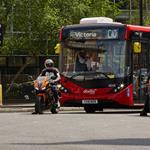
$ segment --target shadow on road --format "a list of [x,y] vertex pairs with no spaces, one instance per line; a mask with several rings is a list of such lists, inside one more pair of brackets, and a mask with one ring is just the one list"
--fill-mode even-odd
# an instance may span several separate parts
[[77,141],[72,141],[62,142],[46,143],[31,143],[33,142],[29,143],[9,143],[12,145],[125,145],[140,146],[150,146],[150,138],[123,138],[119,139],[97,139],[93,140]]
[[135,111],[131,110],[105,110],[103,111],[97,111],[94,113],[87,113],[84,111],[60,111],[59,114],[88,114],[86,115],[91,114],[126,114],[139,113],[140,115],[141,110],[133,110]]
[[[115,115],[120,114],[139,114],[136,116],[140,116],[140,114],[141,110],[116,110],[112,109],[114,110],[109,109],[111,110],[98,111],[94,113],[86,113],[84,110],[73,110],[67,111],[69,110],[65,111],[61,111],[57,114],[53,114],[49,111],[44,111],[43,114],[40,114],[41,115],[43,116],[44,115],[58,115],[67,114],[65,115],[70,114],[81,114],[90,115],[88,114],[92,115],[93,114],[93,115],[98,114],[117,114]],[[27,115],[33,115],[34,116],[39,115],[39,114],[32,114],[32,112],[29,113],[28,111]]]

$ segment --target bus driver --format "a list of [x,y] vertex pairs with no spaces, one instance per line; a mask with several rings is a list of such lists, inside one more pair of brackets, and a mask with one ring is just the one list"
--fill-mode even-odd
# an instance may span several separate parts
[[80,51],[77,55],[75,67],[75,71],[79,71],[77,72],[84,71],[88,71],[88,70],[85,57],[86,55],[87,54],[83,51]]

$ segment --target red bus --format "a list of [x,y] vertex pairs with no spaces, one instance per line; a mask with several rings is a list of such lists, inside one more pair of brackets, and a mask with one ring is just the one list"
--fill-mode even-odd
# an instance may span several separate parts
[[[139,26],[135,25],[129,25],[118,23],[108,21],[104,22],[97,21],[98,18],[94,18],[94,20],[85,20],[79,24],[64,26],[60,33],[60,39],[61,49],[59,57],[59,68],[61,73],[62,95],[60,102],[62,106],[75,106],[84,107],[84,109],[87,113],[91,113],[99,110],[103,110],[103,108],[112,107],[127,108],[125,107],[141,106],[144,102],[146,91],[145,82],[150,70],[150,27]],[[96,20],[96,24],[94,21]]]

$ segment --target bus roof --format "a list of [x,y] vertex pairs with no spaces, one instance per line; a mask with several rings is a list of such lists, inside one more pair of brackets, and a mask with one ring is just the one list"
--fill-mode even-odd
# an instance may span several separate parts
[[80,24],[84,24],[95,23],[112,23],[113,21],[113,19],[112,18],[104,17],[87,17],[89,18],[84,18],[80,19]]
[[149,26],[145,26],[131,25],[127,25],[127,30],[132,31],[137,31],[150,32],[150,26],[148,27]]
[[102,26],[107,27],[127,27],[127,30],[132,31],[137,31],[150,32],[150,27],[146,26],[133,25],[129,25],[128,23],[128,25],[114,22],[112,23],[99,23],[85,24],[80,24],[68,25],[63,28],[71,29],[74,28],[74,29],[77,28],[83,28],[88,27],[86,28],[91,27],[104,27]]
[[127,38],[129,37],[131,32],[149,32],[150,34],[150,27],[146,26],[132,25],[126,25],[126,27],[127,31],[126,29],[125,39],[129,39]]
[[126,26],[124,24],[116,23],[93,23],[89,24],[79,24],[67,25],[63,27],[69,29],[75,28],[73,29],[78,28],[83,28],[88,27],[86,28],[91,27],[89,28],[94,27],[121,27]]

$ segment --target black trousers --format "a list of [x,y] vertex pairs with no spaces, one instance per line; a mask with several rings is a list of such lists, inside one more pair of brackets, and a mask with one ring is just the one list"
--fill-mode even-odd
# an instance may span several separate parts
[[52,87],[52,90],[54,94],[55,101],[57,104],[59,97],[58,92],[56,88],[56,85]]
[[146,98],[144,105],[144,112],[147,112],[145,113],[150,112],[150,94],[148,92]]

